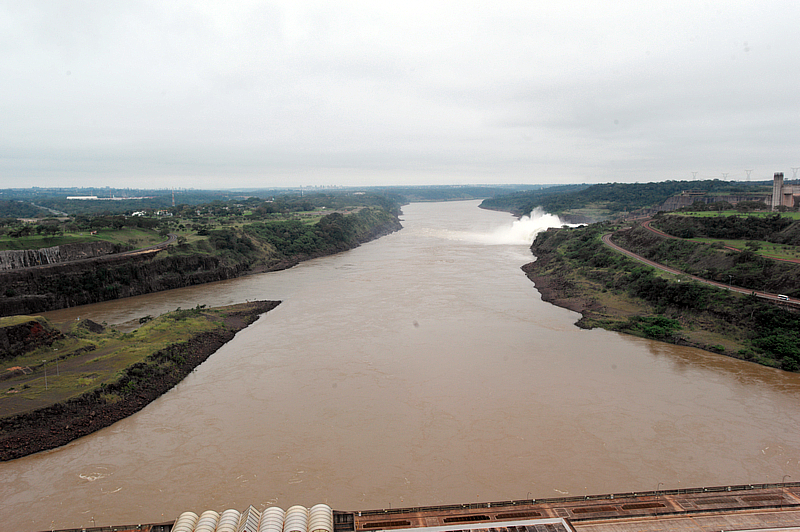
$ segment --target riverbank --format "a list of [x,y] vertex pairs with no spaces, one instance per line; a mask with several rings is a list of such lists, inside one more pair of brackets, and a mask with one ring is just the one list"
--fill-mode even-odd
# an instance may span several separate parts
[[[200,309],[179,310],[167,315],[163,327],[175,329],[178,321],[190,319],[214,321],[213,327],[173,342],[160,349],[138,355],[139,361],[121,368],[109,363],[115,353],[103,353],[101,348],[85,349],[72,357],[62,359],[58,378],[51,371],[49,387],[46,372],[36,371],[5,380],[4,387],[11,386],[10,391],[31,391],[34,401],[47,401],[44,390],[58,390],[59,379],[81,382],[94,380],[92,388],[85,392],[30,411],[9,415],[20,394],[7,394],[0,402],[0,461],[5,461],[61,446],[112,424],[137,412],[179,383],[182,379],[261,315],[275,308],[280,301],[256,301],[214,309]],[[136,348],[139,342],[134,333],[120,335],[129,348]],[[116,376],[115,380],[101,382],[98,378],[103,366]],[[123,353],[118,360],[126,360],[130,355]],[[158,331],[144,331],[150,336],[155,336]]]
[[575,325],[584,328],[598,327],[674,344],[699,348],[715,353],[793,371],[799,370],[797,350],[793,342],[786,340],[793,337],[792,327],[800,321],[797,313],[750,295],[744,295],[692,281],[686,276],[666,274],[634,261],[604,245],[600,237],[613,228],[594,225],[581,228],[549,230],[538,235],[531,248],[537,260],[521,268],[540,292],[544,301],[581,313],[582,317]]
[[287,269],[303,261],[342,252],[402,229],[399,219],[395,214],[376,209],[363,209],[351,215],[332,214],[327,216],[313,230],[299,222],[255,223],[240,229],[229,228],[213,231],[206,240],[169,246],[167,250],[155,253],[126,255],[112,254],[81,261],[60,263],[36,267],[0,271],[0,316],[27,315],[235,278],[246,274]]
[[[642,337],[649,337],[640,331],[623,330],[630,320],[640,316],[652,317],[656,315],[652,307],[634,298],[614,295],[592,287],[589,283],[583,283],[560,275],[544,272],[541,262],[537,270],[537,261],[524,265],[522,269],[538,290],[543,301],[581,314],[581,318],[574,325],[588,330],[597,327]],[[681,334],[662,338],[650,338],[668,343],[696,348],[737,358],[745,358],[736,354],[742,347],[735,337],[728,337],[708,330],[681,330]]]

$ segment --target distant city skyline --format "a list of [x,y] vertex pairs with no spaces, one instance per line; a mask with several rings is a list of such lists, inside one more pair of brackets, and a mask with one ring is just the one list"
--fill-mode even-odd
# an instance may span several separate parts
[[789,1],[679,1],[660,4],[598,1],[466,3],[428,1],[388,5],[367,2],[135,1],[122,3],[0,2],[3,82],[0,93],[0,187],[99,187],[216,189],[327,186],[645,182],[665,180],[715,179],[762,181],[781,171],[791,181],[800,165],[800,49],[795,21],[800,20],[800,3]]

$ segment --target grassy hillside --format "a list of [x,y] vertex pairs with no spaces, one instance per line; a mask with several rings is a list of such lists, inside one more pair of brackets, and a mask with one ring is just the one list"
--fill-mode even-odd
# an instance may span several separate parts
[[730,240],[762,241],[800,247],[800,213],[771,213],[767,212],[744,214],[736,212],[723,212],[714,214],[702,212],[698,213],[660,214],[654,218],[653,226],[671,235],[683,238],[700,238]]
[[[716,352],[794,371],[800,369],[800,314],[786,310],[752,296],[745,296],[660,272],[617,253],[602,243],[601,235],[619,228],[607,223],[572,229],[549,230],[537,236],[531,250],[539,259],[523,268],[540,289],[544,289],[543,298],[582,312],[585,317],[578,323],[585,327],[600,327],[669,342],[696,346]],[[638,230],[618,232],[615,241],[624,247],[628,245],[656,260],[671,256],[682,257],[675,262],[684,266],[692,261],[720,261],[718,277],[729,280],[721,263],[727,260],[737,272],[750,271],[732,257],[711,247],[674,240],[653,240]],[[792,292],[785,285],[780,290]],[[776,276],[768,282],[778,282]]]

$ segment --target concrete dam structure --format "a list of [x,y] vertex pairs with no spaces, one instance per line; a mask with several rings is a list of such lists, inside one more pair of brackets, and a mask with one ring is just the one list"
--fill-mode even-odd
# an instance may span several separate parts
[[725,486],[539,499],[512,500],[439,506],[350,511],[332,510],[327,504],[318,504],[308,509],[302,506],[292,506],[287,511],[273,505],[260,511],[251,505],[243,511],[229,509],[222,512],[207,510],[199,514],[186,510],[174,521],[129,526],[87,527],[60,532],[373,532],[381,531],[424,532],[595,532],[751,532],[762,531],[779,532],[800,530],[800,483],[789,483]]
[[784,184],[784,176],[783,172],[778,172],[774,173],[772,200],[771,203],[772,211],[776,211],[780,206],[792,208],[800,203],[800,185]]

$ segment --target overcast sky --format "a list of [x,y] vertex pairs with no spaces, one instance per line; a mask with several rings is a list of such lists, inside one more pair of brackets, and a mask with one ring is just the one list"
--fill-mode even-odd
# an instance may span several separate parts
[[635,182],[708,178],[761,179],[800,166],[800,1],[644,1],[404,2],[378,2],[156,1],[0,1],[0,188],[33,186],[238,187],[314,185]]

